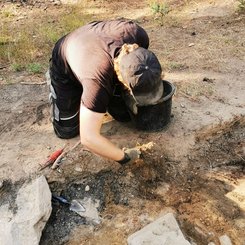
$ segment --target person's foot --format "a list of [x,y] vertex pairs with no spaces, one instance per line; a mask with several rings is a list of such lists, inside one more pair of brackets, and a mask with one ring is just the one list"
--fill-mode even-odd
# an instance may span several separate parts
[[79,124],[75,126],[71,127],[73,126],[63,126],[59,125],[59,121],[58,123],[55,119],[53,122],[53,126],[55,134],[60,138],[63,139],[68,139],[76,137],[78,134],[79,136]]

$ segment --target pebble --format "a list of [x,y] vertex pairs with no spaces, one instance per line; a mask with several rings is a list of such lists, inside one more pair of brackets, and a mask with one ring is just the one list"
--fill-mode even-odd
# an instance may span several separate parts
[[85,190],[87,193],[90,189],[89,185],[86,185]]
[[195,45],[194,43],[191,43],[187,46],[191,47]]
[[63,170],[61,168],[57,168],[57,172],[61,174],[63,173]]
[[214,81],[214,79],[211,79],[207,77],[204,77],[203,80],[203,82],[213,83]]
[[82,172],[83,170],[81,167],[77,166],[76,166],[74,170],[77,172]]
[[220,237],[219,236],[220,244],[223,245],[232,245],[232,243],[229,237],[230,236],[227,236],[226,234],[224,235]]
[[241,218],[242,219],[237,219],[235,222],[238,227],[242,229],[245,229],[245,219]]
[[0,190],[3,186],[3,181],[0,181]]

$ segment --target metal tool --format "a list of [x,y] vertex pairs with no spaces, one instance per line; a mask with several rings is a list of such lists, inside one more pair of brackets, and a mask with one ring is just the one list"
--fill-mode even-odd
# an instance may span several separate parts
[[59,157],[63,152],[65,148],[64,146],[62,149],[57,150],[51,154],[45,162],[40,164],[40,169],[38,170],[42,170],[47,167],[54,163]]
[[86,210],[85,208],[79,200],[75,199],[73,199],[70,203],[68,200],[61,196],[59,196],[52,194],[52,200],[57,201],[63,204],[68,205],[69,205],[69,210],[76,212],[85,212]]
[[62,152],[56,159],[53,163],[51,167],[51,169],[55,170],[56,169],[58,168],[60,164],[60,160],[69,152],[70,152],[76,148],[81,142],[80,139],[70,148],[66,149],[63,151]]

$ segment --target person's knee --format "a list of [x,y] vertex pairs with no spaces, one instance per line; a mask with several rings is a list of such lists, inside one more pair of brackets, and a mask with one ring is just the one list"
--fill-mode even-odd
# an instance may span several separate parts
[[76,111],[72,108],[68,108],[67,111],[60,110],[59,107],[57,103],[57,96],[54,89],[52,85],[50,85],[50,93],[49,98],[51,111],[50,114],[51,121],[52,121],[55,134],[60,138],[65,139],[69,139],[75,137],[79,134],[79,108],[77,109],[76,107]]

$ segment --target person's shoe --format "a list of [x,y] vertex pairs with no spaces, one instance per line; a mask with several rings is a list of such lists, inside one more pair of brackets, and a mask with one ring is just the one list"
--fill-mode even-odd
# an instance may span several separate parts
[[75,126],[71,127],[72,126],[63,126],[59,125],[59,121],[58,123],[55,119],[53,122],[53,126],[55,134],[60,138],[63,139],[68,139],[76,137],[78,134],[79,136],[79,124]]

